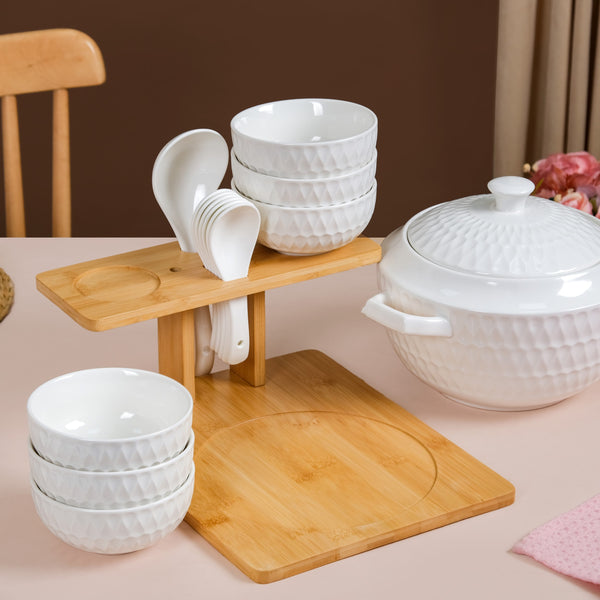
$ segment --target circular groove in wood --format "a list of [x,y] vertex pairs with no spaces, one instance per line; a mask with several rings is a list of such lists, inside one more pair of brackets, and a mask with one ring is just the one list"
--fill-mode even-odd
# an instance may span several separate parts
[[161,280],[157,274],[141,267],[125,265],[115,265],[92,269],[83,273],[75,279],[74,286],[82,295],[99,300],[113,301],[139,298],[153,293],[161,285]]
[[194,500],[203,530],[226,528],[236,530],[242,539],[254,540],[255,551],[260,554],[259,546],[264,544],[266,553],[270,544],[313,543],[315,538],[326,545],[364,533],[364,529],[379,526],[422,500],[434,485],[437,475],[436,463],[429,450],[415,438],[398,428],[383,422],[355,415],[331,412],[310,411],[273,414],[248,421],[218,431],[196,450],[196,488]]

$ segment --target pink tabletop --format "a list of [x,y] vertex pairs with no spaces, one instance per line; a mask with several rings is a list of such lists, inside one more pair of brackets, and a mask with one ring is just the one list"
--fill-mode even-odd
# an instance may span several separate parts
[[[576,599],[600,596],[600,588],[555,572],[528,557],[510,551],[514,544],[533,529],[600,493],[599,385],[552,407],[521,413],[488,412],[463,406],[444,398],[408,373],[395,356],[384,329],[360,314],[364,301],[377,292],[375,265],[273,290],[267,293],[267,357],[309,348],[319,349],[512,482],[517,489],[514,505],[410,538],[268,585],[252,583],[184,522],[169,536],[147,550],[120,556],[95,555],[71,548],[53,536],[37,518],[30,495],[28,478],[26,404],[30,392],[45,380],[65,372],[98,366],[128,366],[157,371],[156,323],[151,321],[100,333],[85,331],[34,289],[37,272],[169,241],[164,239],[1,239],[0,266],[12,277],[16,287],[15,306],[0,326],[0,394],[3,410],[0,435],[0,599],[139,598],[281,599],[452,598],[485,600],[512,598]],[[217,362],[216,371],[226,367]]]

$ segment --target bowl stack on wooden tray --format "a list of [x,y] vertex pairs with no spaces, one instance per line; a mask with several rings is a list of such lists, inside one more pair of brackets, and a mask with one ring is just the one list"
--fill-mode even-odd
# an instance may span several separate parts
[[30,439],[29,451],[32,495],[38,515],[51,532],[68,544],[87,551],[105,554],[117,554],[135,551],[152,545],[176,528],[185,516],[191,501],[194,485],[194,438],[192,428],[192,399],[190,393],[176,381],[156,373],[128,368],[98,368],[62,375],[43,384],[32,393],[27,404]]
[[368,108],[351,102],[327,99],[291,99],[265,104],[244,110],[233,118],[231,124],[233,147],[231,152],[232,188],[253,202],[261,213],[261,226],[258,241],[264,245],[285,254],[300,255],[318,254],[338,248],[350,242],[363,232],[371,219],[375,206],[377,185],[375,178],[377,156],[376,145],[378,123],[376,115]]

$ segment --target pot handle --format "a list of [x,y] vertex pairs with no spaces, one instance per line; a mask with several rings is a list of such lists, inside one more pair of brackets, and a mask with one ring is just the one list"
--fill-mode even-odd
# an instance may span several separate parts
[[391,307],[385,303],[385,297],[384,293],[379,293],[368,300],[363,308],[361,312],[368,317],[386,327],[404,334],[429,336],[452,337],[452,328],[450,322],[442,316],[433,316],[429,317],[407,314]]

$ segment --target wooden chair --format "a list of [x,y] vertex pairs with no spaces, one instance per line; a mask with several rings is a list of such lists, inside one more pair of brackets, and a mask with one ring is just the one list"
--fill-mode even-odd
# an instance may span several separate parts
[[91,38],[82,32],[71,29],[51,29],[28,32],[0,35],[0,90],[2,117],[3,160],[4,172],[6,223],[7,236],[25,237],[25,219],[16,95],[27,93],[47,91],[53,91],[52,225],[53,237],[69,237],[71,233],[71,199],[68,88],[102,84],[105,80],[104,62],[99,48]]

